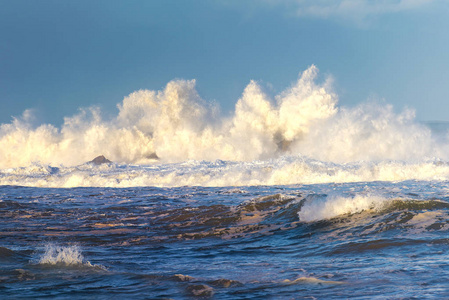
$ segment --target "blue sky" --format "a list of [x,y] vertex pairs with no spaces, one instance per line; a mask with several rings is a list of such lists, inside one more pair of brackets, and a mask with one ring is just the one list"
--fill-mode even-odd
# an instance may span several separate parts
[[199,1],[193,0],[165,1],[51,0],[0,0],[0,123],[10,123],[12,116],[20,116],[25,109],[33,109],[39,122],[57,124],[63,123],[63,117],[74,115],[79,107],[100,106],[105,115],[117,113],[116,105],[128,94],[139,89],[161,90],[171,79],[197,79],[197,89],[202,99],[219,102],[224,114],[231,112],[236,102],[251,79],[261,81],[273,95],[278,93],[296,81],[298,74],[314,63],[319,69],[322,78],[330,74],[335,80],[334,85],[342,106],[352,106],[372,98],[383,99],[398,111],[405,107],[415,108],[418,121],[438,120],[449,121],[449,6],[444,0],[386,0],[380,1],[356,0],[285,0]]

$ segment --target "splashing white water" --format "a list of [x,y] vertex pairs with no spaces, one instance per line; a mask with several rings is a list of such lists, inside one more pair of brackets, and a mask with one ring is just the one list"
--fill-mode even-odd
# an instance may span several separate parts
[[333,218],[342,215],[359,213],[363,211],[380,209],[390,200],[379,196],[361,195],[357,195],[353,197],[331,196],[310,200],[306,202],[298,213],[300,220],[304,222],[310,222]]
[[45,251],[39,259],[38,263],[45,265],[53,265],[74,266],[78,265],[93,266],[89,261],[85,261],[84,256],[82,255],[80,247],[75,245],[69,246],[60,246],[52,244],[47,244],[45,247]]
[[[407,110],[399,114],[394,113],[392,106],[369,103],[353,108],[337,107],[338,98],[332,91],[330,78],[321,84],[316,83],[318,68],[312,66],[302,73],[295,85],[271,99],[255,81],[251,81],[236,104],[234,115],[228,118],[221,118],[217,107],[202,100],[195,89],[195,81],[176,80],[168,83],[163,91],[141,90],[128,95],[118,107],[120,113],[110,121],[104,121],[98,108],[82,109],[77,115],[67,118],[60,129],[47,124],[35,128],[31,124],[29,110],[10,124],[0,124],[0,175],[3,184],[25,184],[31,180],[34,185],[54,186],[103,185],[113,186],[134,185],[218,185],[279,184],[377,180],[436,179],[448,179],[447,165],[434,165],[435,161],[448,161],[448,140],[434,137],[428,128],[415,122],[413,112]],[[119,164],[160,165],[195,160],[204,165],[200,168],[193,168],[191,175],[181,163],[182,172],[162,166],[163,172],[147,172],[148,169],[123,174],[104,183],[95,174],[85,175],[86,167],[76,167],[100,154]],[[228,166],[211,170],[207,162],[226,159]],[[45,170],[51,170],[50,176],[40,177]],[[230,162],[240,162],[237,166]]]
[[189,161],[181,163],[167,164],[159,164],[147,166],[119,165],[114,164],[98,166],[87,164],[74,167],[62,167],[58,168],[42,165],[36,165],[0,171],[0,184],[45,187],[124,187],[147,186],[168,187],[191,186],[239,186],[262,185],[278,185],[355,182],[378,181],[398,181],[411,180],[440,181],[449,180],[449,164],[433,161],[415,163],[393,162],[381,162],[377,163],[365,162],[350,164],[342,164],[328,163],[299,157],[283,157],[276,159],[263,161],[243,162],[216,161],[212,162],[202,161]]

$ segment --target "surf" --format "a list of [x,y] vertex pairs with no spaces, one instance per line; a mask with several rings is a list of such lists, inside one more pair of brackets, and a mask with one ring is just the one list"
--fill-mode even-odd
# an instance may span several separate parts
[[[196,80],[176,80],[169,82],[163,90],[141,90],[133,92],[117,105],[118,114],[110,119],[104,119],[99,108],[81,108],[77,114],[65,118],[61,129],[47,123],[34,127],[32,111],[25,111],[22,117],[14,118],[11,124],[0,124],[0,184],[52,187],[99,186],[116,187],[145,186],[180,186],[187,185],[220,186],[305,184],[337,182],[422,180],[449,180],[449,152],[448,131],[439,127],[437,131],[415,121],[414,111],[406,109],[397,114],[392,106],[381,102],[367,102],[351,108],[338,105],[338,96],[333,90],[331,77],[320,79],[317,66],[312,66],[299,75],[297,81],[284,91],[273,96],[266,92],[261,84],[255,81],[249,83],[236,103],[233,114],[223,117],[217,104],[203,100],[195,88]],[[85,163],[102,154],[113,163],[97,166]]]

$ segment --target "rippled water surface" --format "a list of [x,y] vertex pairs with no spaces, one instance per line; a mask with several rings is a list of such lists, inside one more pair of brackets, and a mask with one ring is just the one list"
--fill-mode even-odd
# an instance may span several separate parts
[[449,298],[449,235],[449,184],[445,182],[426,182],[408,181],[396,183],[380,182],[285,186],[233,187],[210,188],[199,187],[159,188],[80,188],[62,189],[4,186],[0,188],[0,293],[6,299],[27,298],[174,298],[256,299],[357,298],[367,299],[402,298]]

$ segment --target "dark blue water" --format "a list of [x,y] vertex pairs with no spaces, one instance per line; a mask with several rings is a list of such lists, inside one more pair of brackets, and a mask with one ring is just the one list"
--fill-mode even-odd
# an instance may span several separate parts
[[449,298],[449,195],[446,182],[410,182],[393,183],[384,182],[287,186],[206,188],[202,187],[160,188],[85,188],[59,189],[0,186],[0,294],[2,299],[76,298],[91,299],[187,299],[196,298],[229,299],[338,299],[346,298],[369,299]]

